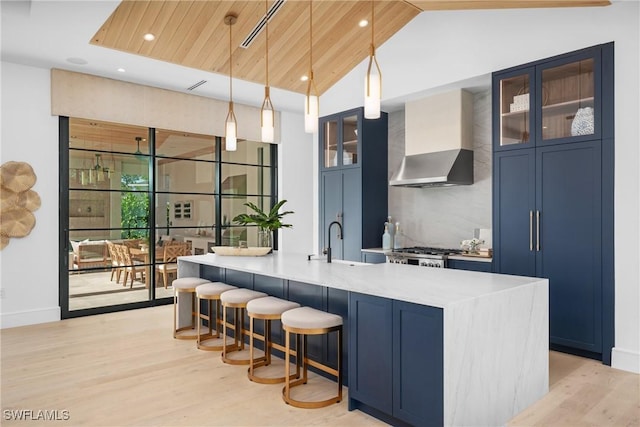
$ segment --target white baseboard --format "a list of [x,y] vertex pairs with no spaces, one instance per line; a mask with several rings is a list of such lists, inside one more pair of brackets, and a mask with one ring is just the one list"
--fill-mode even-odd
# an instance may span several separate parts
[[636,351],[635,352],[630,350],[624,349],[615,346],[612,350],[612,367],[618,369],[636,373],[640,373],[640,353]]
[[50,322],[59,321],[61,318],[61,314],[60,307],[52,307],[43,309],[29,310],[20,312],[6,313],[2,313],[0,316],[0,329]]

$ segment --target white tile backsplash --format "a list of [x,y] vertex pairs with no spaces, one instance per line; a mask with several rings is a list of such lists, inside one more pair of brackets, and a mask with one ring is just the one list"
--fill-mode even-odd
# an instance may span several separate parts
[[[473,137],[474,159],[474,184],[469,186],[419,188],[389,187],[388,211],[394,222],[400,222],[404,237],[403,246],[436,246],[458,248],[461,240],[473,238],[475,228],[490,229],[492,224],[491,197],[491,166],[492,162],[491,135],[491,91],[487,90],[474,94],[474,133]],[[404,111],[389,113],[389,126],[388,155],[389,177],[397,170],[404,155],[405,127]]]

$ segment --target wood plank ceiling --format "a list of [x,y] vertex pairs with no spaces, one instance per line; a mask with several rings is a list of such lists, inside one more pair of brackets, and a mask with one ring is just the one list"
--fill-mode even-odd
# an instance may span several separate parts
[[[229,29],[223,22],[226,15],[232,12],[239,17],[233,28],[233,76],[240,79],[263,84],[265,80],[265,32],[261,32],[247,49],[238,46],[264,16],[265,1],[160,1],[124,0],[93,37],[90,43],[214,73],[229,75]],[[313,11],[313,70],[318,91],[322,94],[368,56],[371,36],[371,27],[360,28],[358,24],[362,19],[371,20],[371,3],[367,1],[353,1],[317,0],[312,3]],[[269,22],[269,42],[270,82],[271,86],[301,93],[305,93],[307,84],[299,79],[309,71],[309,1],[287,0]],[[378,47],[422,11],[450,9],[475,9],[521,7],[599,6],[610,4],[604,0],[388,0],[375,2],[375,43]],[[142,39],[145,33],[155,34],[155,40],[149,42]]]

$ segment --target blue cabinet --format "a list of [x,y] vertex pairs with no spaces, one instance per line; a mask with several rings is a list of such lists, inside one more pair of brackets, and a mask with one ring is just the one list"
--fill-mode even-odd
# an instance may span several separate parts
[[492,262],[482,261],[465,260],[451,259],[447,259],[447,268],[462,270],[484,272],[492,272]]
[[387,173],[387,114],[382,112],[380,120],[364,120],[362,107],[344,112],[321,118],[319,124],[320,154],[319,200],[320,212],[319,231],[321,250],[328,246],[328,227],[331,222],[338,221],[343,227],[342,239],[338,238],[338,228],[334,226],[331,231],[331,244],[333,257],[360,262],[362,248],[379,246],[387,211],[388,178]]
[[392,376],[393,351],[392,328],[392,301],[384,298],[354,293],[350,293],[349,322],[351,329],[351,338],[349,342],[350,366],[351,376],[349,386],[350,409],[357,409],[361,403],[390,415],[393,411]]
[[428,425],[441,426],[444,422],[443,380],[443,322],[442,309],[354,293],[350,293],[349,320],[351,337],[349,344],[351,378],[349,388],[349,408],[362,410],[394,425],[408,424],[418,426]]
[[[609,43],[497,73],[493,75],[494,89],[493,225],[494,272],[549,278],[550,338],[551,348],[599,359],[610,365],[610,352],[613,345],[613,210],[612,206],[613,182],[613,106],[613,44]],[[521,106],[505,107],[510,101],[520,99],[513,92],[514,78],[525,74],[533,80],[527,125],[513,124]],[[531,128],[529,141],[517,141],[516,129]],[[579,119],[586,111],[587,119]]]

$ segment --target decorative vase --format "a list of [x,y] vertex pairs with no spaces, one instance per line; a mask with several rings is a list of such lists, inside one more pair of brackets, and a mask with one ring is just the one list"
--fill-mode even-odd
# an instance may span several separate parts
[[571,135],[574,136],[585,135],[589,135],[594,133],[594,111],[592,107],[586,107],[578,109],[572,122],[571,129]]
[[272,231],[268,229],[260,229],[258,232],[258,246],[261,247],[267,247],[272,248]]

